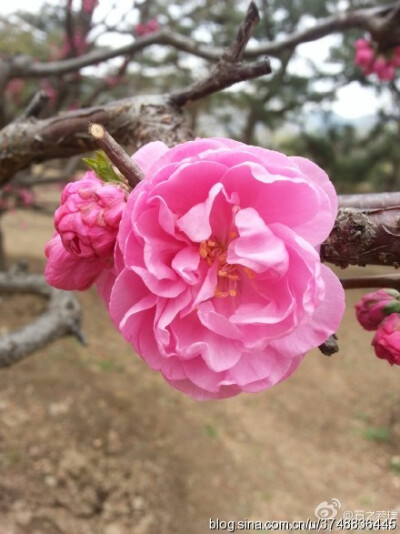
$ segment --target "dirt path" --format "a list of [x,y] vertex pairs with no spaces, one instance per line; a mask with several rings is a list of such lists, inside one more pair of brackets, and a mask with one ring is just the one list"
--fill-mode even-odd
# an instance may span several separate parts
[[[343,510],[388,511],[400,508],[400,371],[375,358],[369,345],[372,335],[363,333],[354,320],[353,307],[361,292],[349,292],[347,312],[339,333],[341,353],[329,359],[316,351],[309,354],[293,378],[267,392],[218,402],[198,403],[171,389],[162,378],[148,369],[113,328],[94,290],[82,294],[85,330],[91,346],[82,349],[73,338],[59,341],[20,364],[0,374],[0,534],[207,534],[210,518],[228,520],[288,520],[315,519],[314,508],[322,501],[338,498]],[[42,248],[51,233],[51,222],[45,217],[17,214],[6,219],[7,250],[15,257],[28,255],[32,269],[39,272],[43,266]],[[17,298],[2,302],[0,324],[14,325],[40,310],[38,300]]]

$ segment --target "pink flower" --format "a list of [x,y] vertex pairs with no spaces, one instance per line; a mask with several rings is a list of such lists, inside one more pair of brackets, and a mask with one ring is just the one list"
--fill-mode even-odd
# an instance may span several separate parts
[[147,23],[147,27],[148,33],[152,33],[158,30],[159,28],[159,24],[157,20],[155,19],[150,19]]
[[360,39],[355,43],[356,49],[355,63],[360,66],[364,70],[369,70],[372,66],[374,60],[375,54],[369,42],[364,39]]
[[96,259],[82,259],[66,250],[59,235],[56,231],[51,240],[46,244],[45,253],[48,260],[45,269],[45,276],[48,284],[59,289],[70,290],[83,290],[87,289],[94,283],[101,273],[106,267],[103,262]]
[[395,49],[388,53],[388,56],[382,55],[377,55],[377,51],[367,39],[358,39],[355,43],[356,53],[354,63],[359,66],[364,74],[368,75],[372,73],[376,73],[379,79],[389,81],[393,80],[395,76],[395,68],[400,66],[400,47],[396,47]]
[[381,80],[386,80],[391,81],[395,76],[395,69],[391,62],[385,58],[379,56],[375,61],[373,65],[373,70]]
[[153,33],[159,29],[159,24],[157,20],[155,19],[150,19],[148,22],[142,23],[137,24],[134,28],[134,33],[139,36],[144,36]]
[[63,190],[60,207],[56,211],[54,217],[55,228],[60,235],[64,246],[69,252],[80,258],[108,260],[112,258],[117,233],[125,203],[125,191],[117,186],[104,182],[97,177],[93,171],[88,171],[79,181],[68,183]]
[[87,13],[92,13],[99,3],[99,0],[83,0],[82,3],[82,10]]
[[396,313],[392,313],[384,319],[377,330],[372,343],[376,354],[379,358],[387,360],[391,365],[395,364],[400,366],[400,315]]
[[[92,285],[102,270],[111,268],[113,263],[113,254],[120,221],[126,202],[125,191],[117,185],[101,181],[92,171],[88,171],[80,181],[68,183],[63,190],[60,207],[56,210],[54,218],[56,233],[46,247],[46,254],[48,261],[46,268],[46,277],[49,284],[62,289],[85,289]],[[74,275],[68,274],[73,269]]]
[[136,153],[133,158],[147,176],[131,193],[123,215],[118,235],[114,266],[115,274],[103,282],[100,292],[118,329],[152,368],[160,371],[172,386],[199,400],[231,397],[243,391],[258,392],[284,380],[296,369],[306,352],[325,341],[338,328],[344,309],[344,292],[336,276],[320,262],[318,247],[331,231],[337,211],[337,197],[327,175],[312,162],[226,139],[201,139],[168,149],[163,143],[150,143]]
[[376,330],[382,321],[390,314],[396,311],[400,311],[400,303],[399,301],[400,293],[394,289],[380,289],[380,290],[366,294],[362,298],[356,305],[356,315],[359,322],[365,330]]

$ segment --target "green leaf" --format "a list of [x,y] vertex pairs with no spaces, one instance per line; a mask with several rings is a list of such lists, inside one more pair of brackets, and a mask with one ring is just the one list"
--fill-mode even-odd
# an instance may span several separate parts
[[390,302],[383,307],[383,311],[385,315],[389,315],[395,313],[400,313],[400,302],[396,300],[394,300]]
[[121,176],[116,173],[111,162],[103,151],[95,151],[95,158],[83,158],[83,160],[96,174],[99,178],[106,182],[112,182],[123,183]]

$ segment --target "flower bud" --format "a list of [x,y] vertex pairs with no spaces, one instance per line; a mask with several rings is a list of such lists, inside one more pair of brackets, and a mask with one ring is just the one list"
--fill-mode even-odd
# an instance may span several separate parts
[[377,330],[372,343],[377,357],[387,360],[391,365],[400,365],[400,315],[397,313],[392,313],[384,319]]
[[356,306],[356,315],[359,322],[365,330],[376,330],[380,324],[388,315],[396,312],[400,312],[400,303],[399,301],[400,293],[394,289],[380,289],[380,290],[366,294]]
[[119,224],[125,204],[125,191],[117,185],[102,182],[92,171],[88,171],[81,180],[67,184],[62,194],[60,207],[56,210],[54,218],[55,228],[60,235],[65,249],[78,258],[107,260],[112,257]]

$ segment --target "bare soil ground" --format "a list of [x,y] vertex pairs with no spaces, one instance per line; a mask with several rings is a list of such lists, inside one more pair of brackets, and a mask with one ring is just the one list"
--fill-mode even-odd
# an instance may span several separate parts
[[[349,291],[346,314],[339,335],[341,352],[330,358],[311,351],[293,377],[269,391],[218,402],[198,403],[171,389],[162,378],[148,368],[115,331],[94,290],[80,295],[89,347],[84,349],[72,337],[60,340],[12,368],[0,372],[0,534],[206,534],[209,530],[209,518],[228,520],[288,520],[315,519],[314,508],[322,501],[339,499],[342,506],[338,518],[344,510],[381,511],[400,510],[400,371],[375,357],[369,343],[373,335],[363,332],[354,319],[353,307],[362,291]],[[15,213],[4,220],[7,251],[11,259],[27,257],[33,272],[43,271],[43,246],[51,234],[51,219],[38,215]],[[41,310],[42,303],[33,297],[15,297],[4,300],[0,308],[0,329],[19,326]]]

